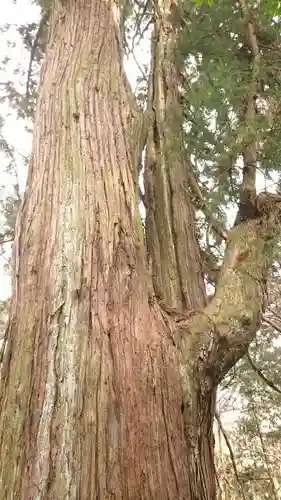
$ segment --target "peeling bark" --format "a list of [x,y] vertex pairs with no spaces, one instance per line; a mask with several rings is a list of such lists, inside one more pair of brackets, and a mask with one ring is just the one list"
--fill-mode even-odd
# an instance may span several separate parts
[[33,147],[26,193],[17,224],[13,258],[13,290],[5,356],[1,369],[0,412],[0,500],[109,499],[131,500],[144,499],[216,500],[212,429],[217,383],[245,352],[259,325],[264,296],[263,288],[272,259],[273,237],[281,213],[279,197],[260,196],[251,200],[258,218],[238,225],[231,231],[214,298],[207,305],[199,247],[194,228],[194,213],[187,189],[188,175],[180,142],[182,122],[177,92],[178,69],[174,51],[175,42],[174,5],[167,0],[157,3],[153,52],[154,60],[152,79],[146,165],[147,238],[152,277],[148,270],[138,203],[137,179],[140,156],[146,132],[142,114],[138,110],[123,72],[119,17],[116,3],[103,0],[69,0],[63,3],[56,2],[52,13],[50,37],[42,70]]
[[177,63],[175,50],[177,41],[176,26],[172,23],[175,16],[175,4],[169,0],[157,1],[155,17],[156,17],[152,46],[152,59],[151,84],[149,100],[151,121],[148,133],[147,150],[145,169],[146,215],[146,224],[148,251],[152,267],[154,290],[157,297],[171,307],[185,310],[204,306],[206,300],[203,273],[201,267],[200,252],[195,230],[195,215],[188,191],[188,174],[182,142],[182,114],[179,98],[178,86],[179,82],[179,68]]
[[[179,96],[180,66],[175,49],[178,40],[177,31],[174,21],[176,15],[174,2],[165,1],[157,1],[155,27],[152,46],[153,62],[150,95],[150,106],[152,121],[148,134],[146,165],[145,166],[146,214],[146,226],[149,257],[151,261],[154,292],[164,310],[173,317],[173,310],[179,313],[178,320],[183,311],[195,311],[202,310],[206,304],[206,297],[203,273],[203,267],[195,227],[195,212],[189,194],[190,173],[188,169],[182,137],[183,118]],[[183,401],[182,407],[186,442],[188,451],[188,474],[191,479],[188,500],[216,500],[216,480],[214,460],[213,422],[216,397],[216,385],[205,390],[205,378],[195,377],[193,362],[198,361],[190,351],[190,356],[185,355],[185,344],[179,345],[177,341],[179,347],[180,369],[182,377]],[[176,329],[183,324],[176,321]],[[171,330],[175,327],[172,320]]]
[[1,374],[0,413],[0,499],[118,499],[189,499],[189,481],[181,411],[181,391],[175,351],[162,316],[149,302],[150,279],[147,270],[136,188],[135,143],[130,139],[133,129],[131,93],[125,81],[122,66],[116,4],[104,1],[70,0],[62,4],[57,1],[51,19],[51,32],[41,75],[41,87],[37,108],[34,140],[26,194],[17,225],[14,252],[13,294],[6,352]]
[[[246,149],[243,187],[251,191],[250,203],[254,215],[251,220],[238,225],[230,232],[224,261],[216,286],[216,294],[206,307],[201,271],[203,266],[198,257],[198,244],[194,230],[194,213],[188,193],[184,193],[184,203],[181,197],[185,186],[190,182],[188,168],[181,142],[183,119],[180,109],[178,92],[180,68],[175,53],[177,31],[172,19],[174,4],[167,1],[157,1],[154,38],[151,98],[151,112],[154,120],[148,136],[147,159],[146,163],[147,231],[148,250],[152,263],[154,291],[171,320],[171,326],[181,358],[180,366],[183,394],[183,412],[186,442],[189,450],[188,459],[189,474],[192,479],[190,486],[190,499],[211,500],[216,499],[216,478],[214,466],[214,453],[212,431],[217,385],[229,370],[245,353],[259,326],[264,299],[264,287],[272,257],[269,251],[273,231],[276,226],[276,207],[262,206],[262,197],[255,196],[255,144],[252,139]],[[255,65],[251,90],[247,101],[246,120],[248,125],[254,120],[253,95],[257,78]],[[255,49],[253,56],[258,65],[258,53]],[[180,227],[182,231],[174,230]]]

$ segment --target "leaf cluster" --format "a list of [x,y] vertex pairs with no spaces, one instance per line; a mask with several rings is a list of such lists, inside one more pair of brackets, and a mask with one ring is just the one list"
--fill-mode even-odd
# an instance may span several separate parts
[[[182,33],[178,49],[181,58],[184,62],[183,73],[184,86],[182,97],[185,118],[186,146],[198,175],[207,185],[212,194],[213,206],[220,217],[223,212],[226,218],[228,212],[239,199],[239,188],[242,178],[243,156],[249,143],[254,140],[258,146],[257,155],[258,169],[262,177],[272,180],[275,172],[279,174],[281,155],[279,136],[281,131],[281,115],[279,111],[280,103],[281,77],[278,69],[280,57],[280,34],[279,26],[267,13],[261,3],[254,4],[249,12],[250,20],[254,22],[259,49],[259,68],[258,75],[253,77],[253,56],[246,34],[245,23],[242,17],[239,2],[218,0],[207,5],[202,2],[193,3],[185,2],[181,3]],[[249,98],[249,89],[253,84],[254,78],[256,90],[255,98],[256,112],[255,119],[250,122],[246,118],[247,103]]]

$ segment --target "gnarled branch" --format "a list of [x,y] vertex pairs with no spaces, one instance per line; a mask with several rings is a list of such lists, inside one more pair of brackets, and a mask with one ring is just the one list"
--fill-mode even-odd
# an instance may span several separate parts
[[245,354],[261,323],[264,300],[265,285],[269,269],[274,257],[274,246],[280,232],[281,198],[277,195],[266,198],[264,192],[256,201],[256,205],[259,209],[259,218],[246,221],[234,227],[229,234],[229,240],[214,297],[204,309],[194,314],[192,318],[188,317],[177,325],[182,354],[182,362],[183,390],[188,401],[189,391],[189,381],[185,367],[191,365],[193,369],[193,375],[196,379],[205,381],[205,390],[210,390],[218,384],[224,376],[241,357]]

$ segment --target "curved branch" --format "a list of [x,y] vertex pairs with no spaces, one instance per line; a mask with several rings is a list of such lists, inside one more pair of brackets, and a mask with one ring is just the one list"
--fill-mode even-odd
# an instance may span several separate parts
[[186,316],[185,320],[178,323],[177,331],[182,354],[182,364],[181,368],[184,398],[189,399],[189,380],[188,371],[191,363],[193,367],[193,376],[197,381],[204,380],[205,392],[216,386],[240,358],[245,354],[261,323],[264,304],[265,285],[274,254],[274,238],[280,237],[281,199],[278,195],[266,197],[263,192],[256,200],[256,204],[259,209],[259,218],[246,221],[234,227],[229,234],[229,239],[215,294],[212,300],[203,310],[195,312],[192,317]]
[[206,197],[204,197],[202,193],[198,183],[193,172],[192,172],[191,168],[188,168],[188,184],[192,194],[193,195],[191,200],[195,205],[197,209],[202,211],[213,230],[220,238],[222,240],[227,241],[228,237],[227,233],[221,229],[219,222],[214,215],[209,209],[206,202]]
[[262,319],[273,328],[280,333],[281,333],[281,328],[279,327],[273,322],[268,318],[266,316],[262,315]]
[[[131,44],[132,42],[132,51],[134,51],[136,43],[137,42],[138,44],[141,39],[142,39],[148,28],[152,22],[152,17],[151,12],[149,13],[149,9],[151,8],[151,0],[145,0],[145,4],[141,7],[139,5],[140,11],[141,9],[140,15],[138,19],[136,19],[136,28]],[[150,14],[150,16],[147,22],[143,28],[141,31],[141,27],[145,18],[148,14],[148,13]]]
[[256,366],[248,353],[247,356],[248,360],[253,371],[257,373],[258,375],[268,386],[279,394],[281,394],[281,389],[280,389],[270,380],[264,375],[261,369]]

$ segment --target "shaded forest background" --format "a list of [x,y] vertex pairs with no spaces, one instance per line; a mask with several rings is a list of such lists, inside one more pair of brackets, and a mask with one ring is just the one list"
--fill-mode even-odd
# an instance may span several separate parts
[[[194,204],[197,210],[197,226],[205,268],[205,277],[212,295],[225,244],[223,236],[232,225],[239,205],[243,166],[247,160],[242,154],[254,141],[257,145],[255,159],[259,191],[276,192],[280,191],[281,133],[281,40],[279,12],[274,4],[266,2],[233,2],[221,0],[213,3],[183,2],[181,7],[186,26],[178,48],[178,57],[188,57],[189,63],[183,72],[180,91],[185,119],[185,144],[191,167],[190,173]],[[219,494],[221,499],[281,499],[281,389],[280,372],[281,292],[280,271],[281,259],[277,252],[268,287],[268,306],[264,313],[262,326],[248,353],[228,375],[220,387],[215,424]],[[2,38],[8,40],[6,49],[1,54],[1,71],[4,78],[0,83],[0,101],[2,112],[0,119],[1,175],[5,179],[0,194],[0,253],[5,272],[9,272],[9,261],[17,211],[21,201],[28,157],[22,154],[5,138],[5,123],[7,112],[11,112],[16,120],[24,120],[27,133],[31,134],[40,65],[44,52],[48,22],[48,8],[41,4],[38,8],[38,19],[27,25],[6,25],[1,27]],[[140,55],[141,48],[146,46],[151,33],[153,10],[150,2],[140,0],[125,5],[126,27],[124,34],[124,52],[138,74],[135,92],[141,105],[145,108],[149,67]],[[28,64],[22,65],[22,58],[12,61],[13,77],[10,79],[11,65],[9,58],[11,46],[18,46],[18,54],[24,51]],[[7,319],[8,299],[0,301],[0,329],[3,336]],[[13,29],[18,35],[12,38]]]

